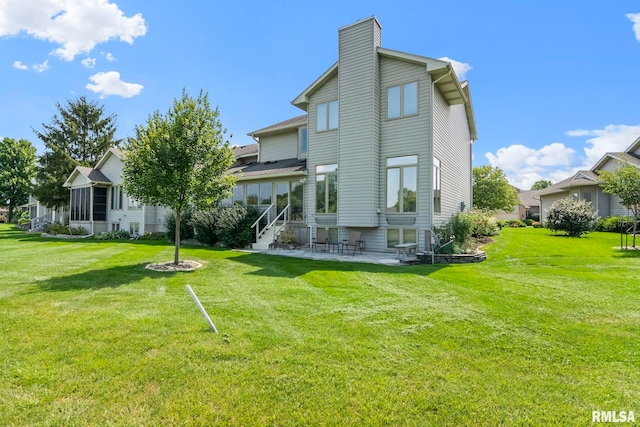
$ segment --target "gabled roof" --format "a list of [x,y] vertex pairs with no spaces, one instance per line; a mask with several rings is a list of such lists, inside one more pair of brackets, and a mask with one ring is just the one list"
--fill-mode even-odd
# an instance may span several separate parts
[[238,163],[234,164],[229,170],[230,173],[235,174],[240,174],[239,180],[266,177],[296,175],[306,175],[306,159],[284,159],[284,160],[261,162],[254,162],[246,164]]
[[251,145],[239,146],[234,147],[234,158],[237,159],[249,157],[257,156],[258,152],[258,144],[249,144]]
[[630,154],[630,149],[635,145],[633,145],[625,152],[617,152],[607,153],[590,169],[594,172],[601,169],[604,164],[610,159],[616,160],[620,162],[627,162],[640,167],[640,159],[634,155]]
[[104,154],[97,163],[95,167],[95,169],[100,169],[106,162],[111,155],[115,155],[118,159],[122,159],[122,158],[124,151],[117,147],[110,147]]
[[[379,56],[386,57],[411,63],[424,66],[426,70],[431,76],[433,82],[440,91],[447,102],[451,105],[464,104],[469,124],[470,135],[472,140],[477,140],[477,133],[468,82],[460,83],[451,64],[449,62],[431,58],[378,47],[377,52]],[[339,62],[336,62],[298,96],[290,103],[307,112],[310,96],[332,78],[338,74]]]
[[634,141],[625,151],[627,153],[632,153],[637,150],[640,149],[640,137]]
[[576,187],[597,185],[599,182],[599,178],[594,171],[580,170],[570,177],[565,179],[542,190],[537,194],[540,196],[564,192],[572,188]]
[[543,190],[527,190],[523,191],[519,191],[518,195],[520,199],[520,204],[527,207],[540,206],[540,201],[537,195]]
[[83,175],[92,185],[101,184],[113,184],[103,173],[98,170],[90,167],[77,166],[63,185],[63,187],[70,187],[75,179],[79,174]]
[[307,114],[303,114],[269,126],[249,133],[248,135],[252,137],[256,137],[268,135],[272,135],[286,132],[294,128],[307,124]]

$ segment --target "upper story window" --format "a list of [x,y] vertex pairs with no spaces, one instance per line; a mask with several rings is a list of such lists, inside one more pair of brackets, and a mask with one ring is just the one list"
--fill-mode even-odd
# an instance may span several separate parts
[[318,104],[317,109],[317,124],[316,131],[324,131],[336,129],[338,128],[338,107],[339,105],[337,100],[324,103]]
[[116,186],[111,187],[111,205],[110,205],[112,210],[121,210],[123,205],[123,195],[122,186],[118,185]]
[[299,128],[299,141],[300,153],[306,153],[308,148],[308,131],[306,126]]
[[411,82],[387,88],[387,116],[389,119],[398,118],[415,115],[418,113],[418,82]]
[[433,211],[438,214],[441,213],[441,162],[438,158],[434,157],[433,160],[433,198],[434,196],[433,205]]
[[316,213],[337,213],[337,164],[332,164],[330,165],[320,165],[316,166]]
[[386,163],[387,169],[387,213],[417,213],[417,167],[418,157],[414,155],[407,156],[388,158]]

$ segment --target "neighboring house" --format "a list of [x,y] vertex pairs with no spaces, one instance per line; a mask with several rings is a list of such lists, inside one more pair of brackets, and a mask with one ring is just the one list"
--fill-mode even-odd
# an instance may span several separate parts
[[498,212],[494,214],[494,217],[499,220],[523,220],[537,216],[539,219],[540,207],[540,202],[538,195],[541,190],[521,190],[515,187],[519,197],[519,202],[511,212]]
[[[29,231],[40,231],[46,226],[57,222],[59,223],[66,224],[68,220],[68,212],[63,208],[59,208],[55,210],[48,208],[30,193],[27,203],[19,206],[18,209],[22,211],[27,211],[29,214],[30,222],[28,225]],[[36,183],[33,179],[32,184]]]
[[602,192],[599,178],[596,172],[600,170],[613,171],[623,163],[628,163],[640,168],[640,137],[623,152],[606,153],[590,170],[580,170],[572,176],[545,189],[540,191],[539,196],[541,203],[541,220],[546,219],[546,212],[555,201],[572,196],[576,200],[583,200],[591,202],[594,210],[600,217],[615,216],[625,216],[629,214],[628,209],[621,204],[619,197]]
[[[375,16],[338,29],[338,60],[291,102],[306,114],[249,133],[259,144],[236,148],[237,163],[230,169],[240,176],[232,201],[268,210],[272,219],[283,212],[282,219],[293,225],[301,243],[308,243],[318,228],[328,229],[330,240],[347,239],[351,231],[360,231],[367,250],[386,251],[401,243],[415,243],[425,249],[425,231],[451,219],[452,214],[472,207],[471,153],[473,140],[477,139],[474,115],[468,83],[459,81],[449,62],[383,48],[381,44],[381,27]],[[274,238],[268,231],[255,247],[263,247]]]
[[133,234],[142,234],[146,232],[165,231],[164,222],[166,215],[171,211],[167,208],[158,206],[146,206],[141,204],[135,199],[129,197],[124,193],[122,185],[123,181],[122,174],[123,167],[122,156],[122,151],[117,148],[110,148],[102,157],[94,168],[77,166],[64,184],[71,191],[69,226],[74,227],[82,227],[89,233],[95,233],[109,231],[126,230]]
[[8,220],[8,209],[4,208],[0,208],[0,223],[6,223]]

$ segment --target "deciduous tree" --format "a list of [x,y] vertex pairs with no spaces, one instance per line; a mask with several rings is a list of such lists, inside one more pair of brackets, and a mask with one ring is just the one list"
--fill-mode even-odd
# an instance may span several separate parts
[[606,171],[598,171],[599,177],[603,181],[602,188],[604,192],[618,196],[620,198],[621,204],[628,208],[633,214],[634,218],[633,235],[633,241],[632,246],[635,247],[636,243],[637,224],[640,216],[640,169],[637,167],[628,163],[622,163],[614,172]]
[[93,167],[108,148],[119,145],[122,141],[115,138],[116,126],[116,119],[115,115],[104,116],[104,108],[95,101],[87,101],[86,97],[82,96],[75,100],[68,100],[66,105],[56,104],[58,113],[54,115],[50,124],[42,124],[43,131],[34,130],[39,139],[43,140],[45,147],[45,153],[38,159],[39,167],[37,172],[36,183],[33,193],[40,202],[46,206],[53,209],[69,205],[69,190],[62,186],[76,166],[84,166]]
[[5,137],[0,142],[0,205],[8,207],[8,221],[11,221],[16,207],[27,202],[31,185],[31,181],[35,176],[36,150],[32,143],[24,139],[17,140]]
[[541,190],[546,188],[552,185],[551,181],[546,179],[542,179],[542,180],[537,181],[531,186],[531,190]]
[[145,204],[156,204],[171,208],[176,215],[174,264],[179,264],[180,230],[181,213],[188,207],[206,208],[231,195],[231,191],[237,179],[226,172],[233,162],[233,153],[228,141],[224,141],[225,130],[220,122],[218,109],[212,110],[208,98],[202,91],[196,99],[190,97],[184,89],[181,98],[176,100],[165,116],[157,111],[150,115],[145,125],[135,127],[135,138],[129,139],[126,148],[123,171],[125,192]]
[[486,165],[473,168],[473,204],[475,208],[495,211],[499,210],[510,211],[519,203],[519,197],[516,190],[509,184],[503,171],[499,167],[493,168],[490,166]]

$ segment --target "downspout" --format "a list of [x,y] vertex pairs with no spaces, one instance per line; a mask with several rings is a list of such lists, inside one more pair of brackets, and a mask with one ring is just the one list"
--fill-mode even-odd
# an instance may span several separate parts
[[[452,70],[448,65],[448,72],[439,78],[431,82],[430,105],[431,113],[430,128],[429,132],[430,142],[431,162],[429,162],[430,180],[431,183],[429,191],[430,197],[431,214],[430,223],[430,230],[433,230],[434,226],[434,209],[433,202],[434,198],[433,189],[434,185],[433,180],[433,169],[434,147],[434,96],[435,86],[438,82],[451,74]],[[425,242],[425,250],[430,243]],[[418,243],[420,239],[418,236]]]

